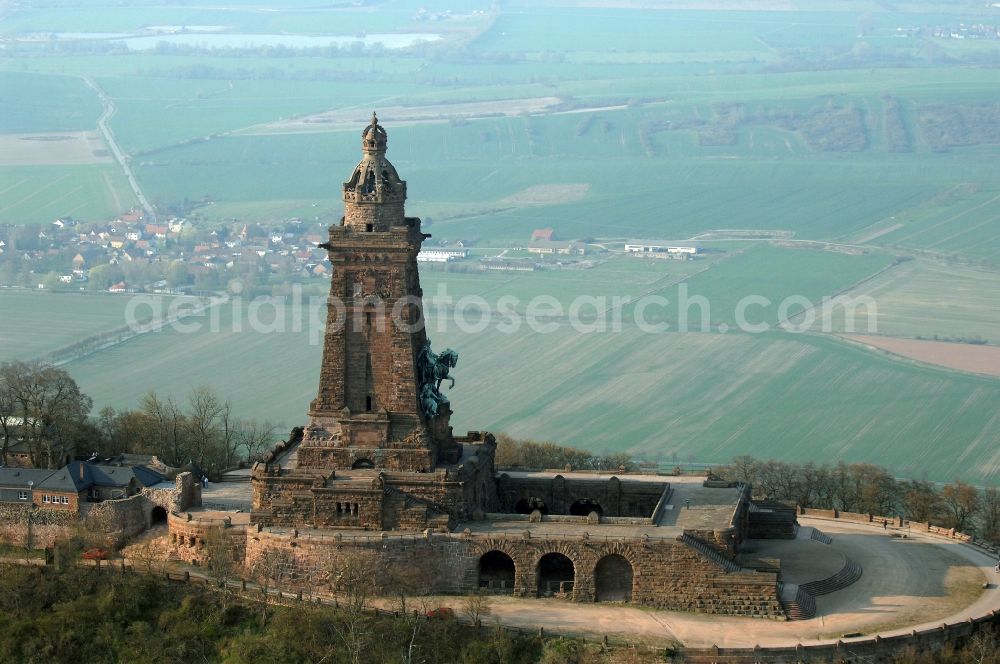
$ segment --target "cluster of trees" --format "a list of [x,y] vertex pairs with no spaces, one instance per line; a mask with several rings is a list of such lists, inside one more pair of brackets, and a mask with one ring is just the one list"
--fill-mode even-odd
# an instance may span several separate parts
[[88,417],[92,407],[92,400],[82,392],[69,374],[63,370],[40,363],[11,362],[0,365],[0,460],[7,465],[9,450],[15,442],[25,443],[33,467],[51,468],[59,466],[63,450],[73,449],[85,441],[89,434]]
[[585,450],[563,446],[554,443],[531,440],[520,440],[501,433],[497,438],[496,465],[501,468],[536,469],[571,468],[575,470],[612,471],[634,471],[637,465],[627,453],[594,454]]
[[191,586],[171,584],[160,576],[71,566],[65,570],[0,565],[0,660],[15,662],[124,661],[167,662],[187,661],[240,663],[269,662],[344,664],[364,663],[491,664],[590,664],[660,660],[639,660],[630,653],[614,654],[594,644],[586,645],[577,640],[521,635],[495,627],[471,628],[447,617],[427,621],[423,612],[406,611],[396,617],[359,610],[351,595],[339,608],[303,603],[293,606],[270,606],[266,611],[250,596],[228,597],[203,585]]
[[884,468],[870,464],[798,464],[740,456],[729,465],[716,469],[716,474],[726,478],[752,484],[755,496],[791,502],[807,507],[889,516],[901,515],[912,521],[924,522],[973,534],[994,541],[1000,541],[1000,490],[993,488],[982,490],[961,481],[939,486],[927,480],[902,480],[894,477]]
[[119,411],[109,406],[101,410],[94,422],[103,444],[101,449],[109,454],[132,453],[154,454],[167,465],[178,467],[193,463],[212,474],[245,461],[257,461],[274,441],[276,426],[269,422],[236,418],[230,401],[221,399],[211,388],[197,387],[188,394],[186,403],[180,405],[171,397],[163,397],[152,391],[143,395],[137,409]]
[[62,451],[95,452],[102,456],[114,456],[124,453],[153,454],[166,464],[177,468],[193,462],[210,473],[234,466],[240,462],[257,460],[275,440],[276,426],[269,422],[237,418],[229,401],[221,399],[211,388],[201,387],[191,390],[184,405],[152,392],[142,395],[138,409],[120,411],[108,406],[92,417],[92,401],[65,370],[37,362],[9,362],[0,365],[0,441],[3,463],[7,464],[9,451],[16,442],[25,442],[33,467],[58,468]]
[[920,108],[917,117],[922,134],[934,151],[943,152],[955,147],[985,144],[995,144],[1000,142],[1000,105],[931,105]]

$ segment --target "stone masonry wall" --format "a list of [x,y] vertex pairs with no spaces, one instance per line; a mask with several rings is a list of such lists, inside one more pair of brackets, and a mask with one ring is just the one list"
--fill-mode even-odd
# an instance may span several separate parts
[[247,534],[246,564],[249,569],[266,556],[278,561],[276,573],[284,583],[323,588],[332,584],[337,568],[350,558],[365,558],[376,561],[372,568],[387,574],[392,568],[404,569],[418,576],[429,592],[468,592],[478,587],[478,558],[491,551],[503,552],[515,562],[514,594],[534,597],[538,592],[540,560],[547,554],[560,553],[572,561],[575,574],[568,597],[576,601],[594,602],[598,562],[612,554],[627,559],[633,571],[632,597],[634,602],[674,610],[785,619],[777,594],[777,574],[740,572],[730,573],[676,540],[646,540],[612,541],[586,538],[562,539],[483,537],[434,533],[409,536],[376,535],[359,537],[346,534],[336,536],[282,532],[250,527]]
[[607,480],[581,479],[557,475],[553,478],[516,478],[502,473],[497,480],[500,511],[511,513],[517,511],[518,502],[524,501],[529,504],[539,500],[544,502],[549,514],[570,514],[570,507],[577,501],[591,501],[600,505],[604,517],[650,517],[660,498],[667,483],[645,482],[623,482],[615,476]]

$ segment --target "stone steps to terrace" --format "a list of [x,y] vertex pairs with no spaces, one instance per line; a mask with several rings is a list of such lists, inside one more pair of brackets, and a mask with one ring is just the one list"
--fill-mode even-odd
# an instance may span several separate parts
[[828,545],[832,544],[833,541],[832,538],[819,530],[813,527],[809,538],[822,543]]
[[247,474],[228,473],[221,476],[217,481],[217,483],[245,483],[249,484],[251,481],[251,476]]
[[782,584],[779,588],[779,598],[789,620],[807,620],[815,617],[817,610],[815,598],[838,591],[851,585],[861,578],[863,571],[860,565],[850,558],[846,558],[844,567],[835,574],[827,578],[798,585],[794,584]]
[[816,607],[815,598],[800,586],[795,584],[782,584],[779,593],[779,598],[789,620],[807,620],[815,617],[816,613]]
[[848,557],[843,568],[835,574],[823,580],[809,582],[799,586],[804,589],[814,597],[820,596],[832,593],[852,585],[862,577],[863,571],[860,565],[852,559]]
[[738,564],[725,556],[704,542],[684,532],[680,539],[687,546],[693,549],[701,555],[722,567],[728,572],[754,571],[752,570],[745,570]]

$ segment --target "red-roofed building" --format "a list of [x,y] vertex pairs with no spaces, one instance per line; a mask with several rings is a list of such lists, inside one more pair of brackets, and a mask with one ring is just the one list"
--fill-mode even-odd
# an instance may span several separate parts
[[544,229],[535,229],[532,234],[531,239],[532,242],[539,241],[549,242],[553,240],[554,236],[554,232],[552,228],[546,228]]

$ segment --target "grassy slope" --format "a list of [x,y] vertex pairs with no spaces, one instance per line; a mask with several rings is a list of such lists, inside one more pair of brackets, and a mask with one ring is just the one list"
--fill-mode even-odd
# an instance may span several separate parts
[[[902,365],[826,339],[810,337],[691,334],[646,335],[629,330],[620,334],[582,336],[569,332],[547,335],[485,336],[453,341],[470,359],[462,365],[453,401],[459,426],[484,427],[524,436],[550,438],[593,449],[625,449],[667,461],[674,457],[718,463],[740,453],[805,461],[863,460],[886,465],[902,475],[946,480],[956,476],[996,484],[1000,475],[1000,457],[993,445],[1000,428],[994,405],[1000,397],[1000,382]],[[536,361],[512,363],[506,359],[526,355]]]
[[82,337],[126,325],[125,312],[129,302],[126,297],[108,295],[45,293],[11,290],[0,290],[0,349],[0,361],[21,360],[36,356],[68,344]]
[[[824,338],[791,335],[643,334],[631,326],[618,333],[582,335],[566,327],[543,335],[526,329],[507,335],[493,329],[479,334],[464,334],[451,325],[431,335],[438,347],[450,346],[462,353],[453,400],[456,429],[483,428],[525,436],[549,438],[591,449],[625,449],[664,461],[674,458],[719,462],[742,453],[802,460],[864,460],[888,465],[900,474],[946,480],[956,477],[996,484],[1000,465],[994,445],[1000,426],[994,407],[1000,397],[1000,382],[901,364]],[[230,398],[242,415],[270,418],[287,426],[303,423],[309,400],[315,395],[321,350],[305,333],[230,332],[181,335],[175,332],[151,334],[70,364],[68,368],[98,404],[134,405],[137,395],[152,388],[181,398],[198,382],[211,385]]]
[[[431,319],[429,333],[438,349],[451,346],[462,354],[454,400],[456,429],[483,428],[563,441],[591,449],[626,449],[652,457],[722,461],[737,453],[797,458],[870,460],[888,464],[901,473],[949,480],[953,475],[995,483],[1000,466],[991,446],[1000,429],[994,406],[1000,396],[1000,382],[898,363],[826,338],[784,333],[757,334],[645,334],[626,322],[620,332],[582,334],[564,325],[551,333],[537,333],[525,325],[510,335],[491,327],[479,334],[461,330],[451,317]],[[137,395],[152,388],[182,398],[195,383],[208,383],[230,397],[242,414],[270,418],[289,426],[300,423],[316,388],[321,349],[309,335],[308,312],[304,313],[302,332],[293,332],[290,319],[282,332],[235,331],[229,310],[223,312],[218,333],[208,329],[190,334],[168,331],[148,335],[73,363],[68,367],[98,404],[133,405]],[[591,271],[552,273],[537,281],[530,276],[424,274],[423,285],[429,297],[445,282],[452,297],[476,293],[491,302],[504,293],[523,298],[549,292],[564,302],[580,292],[633,295],[654,289],[661,281],[683,277],[693,264],[667,264],[621,259]],[[708,280],[716,269],[720,276],[747,260],[743,289],[778,299],[788,293],[832,293],[882,264],[873,256],[856,257],[760,246],[690,279],[694,291],[722,297],[736,286]],[[777,280],[770,263],[799,266]],[[745,276],[755,264],[755,278]],[[588,284],[604,285],[595,292]]]
[[[1000,273],[938,262],[918,260],[903,264],[851,292],[851,296],[868,295],[876,301],[878,308],[878,333],[892,336],[915,337],[980,337],[995,345],[1000,343]],[[835,331],[845,331],[843,320],[835,318]]]

